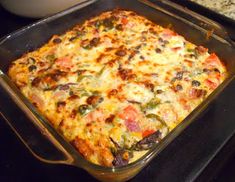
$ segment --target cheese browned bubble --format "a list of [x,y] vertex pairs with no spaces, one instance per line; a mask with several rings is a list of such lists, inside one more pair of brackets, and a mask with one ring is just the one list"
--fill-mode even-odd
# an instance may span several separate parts
[[187,41],[181,36],[170,30],[157,25],[143,17],[138,15],[131,11],[115,10],[106,12],[87,21],[83,24],[75,26],[72,30],[62,35],[54,35],[50,41],[38,50],[26,54],[12,63],[9,69],[9,75],[23,93],[67,140],[72,143],[79,152],[88,160],[96,164],[107,166],[121,166],[137,159],[164,137],[207,97],[226,77],[226,69],[215,53],[209,54],[207,49],[201,46],[197,46]]

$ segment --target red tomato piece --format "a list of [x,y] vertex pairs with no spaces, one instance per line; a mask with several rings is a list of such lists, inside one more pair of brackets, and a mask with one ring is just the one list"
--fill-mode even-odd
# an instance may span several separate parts
[[124,120],[130,120],[135,121],[138,115],[138,111],[132,106],[130,105],[126,107],[119,115],[120,118]]
[[146,129],[148,130],[144,130],[142,134],[142,136],[143,138],[148,136],[154,133],[155,131],[151,129],[150,130]]
[[205,82],[208,87],[213,90],[216,88],[217,88],[217,87],[219,84],[219,82],[215,82],[209,79],[206,79]]
[[121,22],[124,26],[125,25],[128,23],[128,19],[125,17],[124,16],[121,20]]
[[177,52],[177,51],[182,49],[182,47],[175,47],[171,49],[173,50],[171,51]]
[[163,38],[170,39],[172,37],[177,35],[175,32],[169,29],[164,29],[162,33],[161,31],[161,35]]
[[220,67],[221,66],[221,62],[219,58],[218,58],[216,54],[212,53],[211,55],[206,58],[205,63],[207,66],[215,68],[216,67]]

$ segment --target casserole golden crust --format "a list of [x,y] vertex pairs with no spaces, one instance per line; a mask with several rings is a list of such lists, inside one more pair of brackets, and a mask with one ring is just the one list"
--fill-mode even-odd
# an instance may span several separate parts
[[26,54],[12,63],[8,71],[9,75],[23,93],[67,140],[72,143],[79,152],[88,160],[96,164],[107,166],[121,166],[137,159],[164,137],[207,97],[225,78],[227,70],[215,53],[209,54],[206,48],[192,44],[173,31],[157,25],[143,17],[138,15],[131,11],[115,10],[106,12],[87,21],[83,25],[78,25],[71,30],[62,35],[56,35],[46,44],[37,50]]

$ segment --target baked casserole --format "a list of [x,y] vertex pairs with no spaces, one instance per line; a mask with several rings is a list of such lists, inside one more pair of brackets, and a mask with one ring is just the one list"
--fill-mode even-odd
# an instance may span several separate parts
[[168,28],[164,28],[137,14],[135,12],[115,9],[101,14],[86,21],[82,25],[78,25],[61,35],[54,35],[49,42],[37,50],[28,53],[13,62],[9,68],[8,74],[21,91],[65,138],[90,162],[104,166],[122,166],[134,161],[144,155],[148,150],[159,142],[202,102],[206,97],[222,83],[226,76],[226,68],[215,53],[209,53],[207,48],[195,45]]

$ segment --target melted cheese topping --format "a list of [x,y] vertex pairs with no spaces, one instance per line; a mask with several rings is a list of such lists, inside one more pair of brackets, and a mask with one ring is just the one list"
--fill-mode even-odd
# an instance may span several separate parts
[[35,51],[26,54],[12,63],[9,69],[9,75],[23,93],[67,140],[72,143],[79,152],[88,160],[99,165],[110,166],[121,166],[138,159],[150,148],[164,137],[207,97],[226,77],[226,69],[215,54],[209,54],[207,49],[201,46],[197,46],[187,41],[181,36],[170,30],[157,25],[131,11],[114,10],[102,14],[87,21],[83,25],[78,25],[71,30],[62,35],[55,35],[46,45]]

